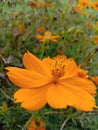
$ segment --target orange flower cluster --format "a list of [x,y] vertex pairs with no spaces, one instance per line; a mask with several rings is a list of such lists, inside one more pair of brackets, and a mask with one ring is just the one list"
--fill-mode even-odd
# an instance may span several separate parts
[[44,35],[37,34],[39,35],[36,36],[37,40],[38,38],[40,42],[49,42],[50,41],[57,42],[56,38],[59,38],[59,35],[54,35],[52,36],[50,31],[46,31],[44,34]]
[[14,97],[16,101],[21,103],[21,107],[31,111],[35,111],[40,109],[48,103],[50,106],[56,109],[61,108],[67,108],[67,106],[71,106],[77,109],[85,111],[90,111],[97,107],[95,101],[94,96],[96,93],[96,87],[94,83],[90,80],[88,78],[87,72],[79,67],[77,65],[74,60],[75,59],[69,58],[65,57],[67,56],[61,55],[53,58],[53,59],[48,57],[41,60],[29,52],[28,52],[24,54],[23,58],[23,62],[25,67],[24,69],[15,67],[7,67],[6,69],[8,70],[7,74],[10,81],[11,81],[16,85],[20,87],[20,89],[19,90],[15,92]]

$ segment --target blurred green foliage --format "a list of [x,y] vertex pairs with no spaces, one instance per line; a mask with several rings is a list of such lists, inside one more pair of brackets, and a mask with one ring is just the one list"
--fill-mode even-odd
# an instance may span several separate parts
[[[77,13],[74,7],[77,2],[74,0],[45,0],[46,2],[50,2],[50,6],[46,7],[40,7],[38,8],[30,6],[30,0],[26,0],[22,1],[20,0],[16,0],[10,1],[6,0],[0,2],[0,130],[25,130],[25,125],[26,123],[32,115],[32,114],[36,115],[36,112],[29,112],[21,108],[20,104],[16,104],[13,99],[13,95],[17,88],[12,84],[8,80],[6,76],[6,72],[4,68],[7,66],[12,66],[23,67],[22,61],[22,57],[24,53],[28,50],[40,58],[42,50],[42,43],[35,38],[37,34],[40,34],[35,30],[40,26],[45,26],[45,31],[48,30],[55,35],[59,35],[58,43],[51,42],[46,46],[45,51],[43,57],[47,57],[48,56],[53,57],[57,55],[61,52],[61,53],[73,58],[76,60],[77,64],[81,65],[84,69],[88,70],[89,74],[94,76],[98,75],[98,44],[95,45],[93,42],[93,37],[98,34],[98,11],[94,10],[91,8],[82,10],[87,12],[87,16],[81,13]],[[47,105],[47,106],[42,109],[38,111],[37,115],[43,119],[45,124],[46,130],[61,130],[62,125],[65,120],[65,125],[63,130],[98,130],[98,110],[91,112],[86,113],[84,112],[78,111],[72,108],[69,108],[65,110],[54,110]],[[98,103],[98,96],[96,96],[96,100]],[[40,33],[43,34],[43,31]]]

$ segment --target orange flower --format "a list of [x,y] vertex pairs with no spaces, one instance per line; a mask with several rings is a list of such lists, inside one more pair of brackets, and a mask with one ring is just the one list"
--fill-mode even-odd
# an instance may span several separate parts
[[45,28],[44,26],[39,26],[36,30],[36,32],[40,32],[46,29]]
[[39,118],[36,117],[34,118],[29,122],[27,130],[46,130],[44,124],[44,122]]
[[87,8],[90,4],[91,2],[88,1],[90,0],[79,0],[79,5],[80,3],[83,8]]
[[91,6],[96,10],[98,10],[98,2],[92,2]]
[[[88,1],[90,0],[79,0],[77,5],[75,6],[76,10],[76,11],[80,13],[84,7],[85,8],[86,8],[90,6],[91,4],[92,3]],[[87,14],[86,13],[86,15],[87,15]]]
[[39,60],[39,59],[29,52],[26,52],[23,57],[23,61],[25,68],[25,69],[14,67],[7,67],[6,69],[8,70],[7,74],[10,81],[11,81],[16,85],[20,87],[20,88],[16,93],[15,91],[14,97],[16,100],[16,102],[20,102],[22,107],[31,111],[33,111],[41,109],[47,103],[52,107],[56,109],[61,108],[65,108],[68,106],[72,106],[76,108],[77,109],[85,111],[89,111],[93,110],[94,107],[96,107],[95,100],[93,96],[96,92],[96,88],[94,83],[90,80],[86,78],[82,78],[78,76],[77,77],[78,69],[78,68],[75,62],[72,58],[67,58],[64,56],[59,56],[55,57],[52,59],[48,57],[49,58],[44,58],[43,60]]
[[38,7],[36,8],[43,7],[48,7],[52,4],[49,2],[50,3],[40,2],[30,2],[30,6],[33,7]]
[[81,4],[77,4],[75,7],[76,11],[79,13],[82,11],[83,7]]
[[50,31],[47,31],[43,34],[45,35],[39,35],[39,34],[36,36],[37,40],[38,38],[40,42],[49,42],[49,40],[54,41],[52,42],[57,42],[56,38],[59,38],[59,35],[56,35],[52,36]]

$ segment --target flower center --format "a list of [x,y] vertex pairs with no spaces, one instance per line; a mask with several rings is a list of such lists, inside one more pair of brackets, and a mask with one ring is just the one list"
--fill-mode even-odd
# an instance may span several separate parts
[[47,31],[46,31],[44,35],[44,42],[47,43],[48,43],[51,37],[51,32]]
[[54,58],[54,62],[51,64],[52,70],[51,71],[53,78],[53,83],[57,83],[58,79],[64,75],[65,73],[66,59],[66,57],[64,56],[58,56]]

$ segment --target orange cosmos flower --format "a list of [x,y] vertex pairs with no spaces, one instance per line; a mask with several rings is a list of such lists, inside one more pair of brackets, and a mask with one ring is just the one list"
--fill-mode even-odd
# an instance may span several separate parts
[[44,125],[44,121],[43,123],[42,119],[36,117],[34,118],[29,122],[27,130],[46,130]]
[[28,52],[24,54],[23,58],[23,62],[25,67],[24,69],[15,67],[7,67],[6,69],[8,70],[7,74],[10,81],[11,81],[16,85],[20,87],[20,89],[19,90],[15,92],[14,97],[16,101],[16,102],[20,102],[22,107],[31,111],[33,111],[41,109],[47,103],[52,107],[57,109],[60,108],[65,108],[68,106],[72,106],[77,109],[85,111],[89,111],[93,110],[94,107],[96,107],[95,100],[93,96],[96,92],[96,88],[94,83],[90,80],[86,78],[79,77],[77,74],[78,72],[78,68],[75,62],[72,58],[67,58],[64,56],[58,56],[52,59],[48,57],[49,58],[45,58],[42,60],[39,59],[29,52]]
[[38,38],[40,42],[49,42],[49,40],[54,41],[52,42],[57,42],[56,38],[59,38],[59,35],[56,35],[52,36],[50,31],[47,31],[43,34],[45,35],[39,35],[39,34],[36,36],[37,40]]
[[75,7],[77,13],[80,13],[82,11],[83,7],[81,4],[77,4]]
[[98,2],[92,2],[91,5],[95,10],[98,10]]
[[85,8],[89,7],[89,6],[91,2],[88,1],[90,0],[79,0],[79,5],[80,3],[82,7]]

